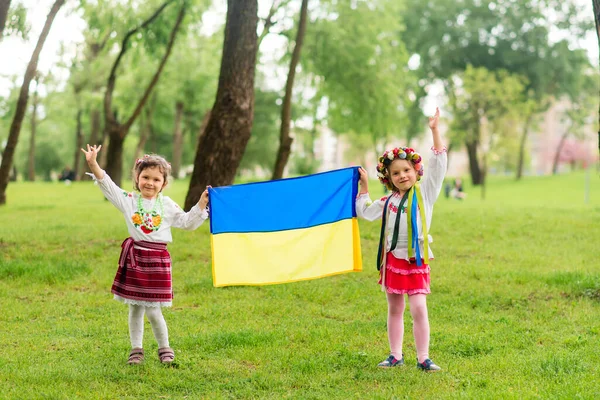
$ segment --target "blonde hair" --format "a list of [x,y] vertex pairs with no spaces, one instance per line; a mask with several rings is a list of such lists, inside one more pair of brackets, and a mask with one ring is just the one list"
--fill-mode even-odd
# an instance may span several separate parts
[[142,158],[136,160],[132,173],[133,175],[133,186],[136,191],[140,191],[138,184],[138,178],[142,171],[148,168],[158,167],[159,171],[163,174],[164,182],[165,186],[169,182],[170,178],[171,170],[171,164],[167,162],[165,158],[161,156],[154,154],[146,155]]

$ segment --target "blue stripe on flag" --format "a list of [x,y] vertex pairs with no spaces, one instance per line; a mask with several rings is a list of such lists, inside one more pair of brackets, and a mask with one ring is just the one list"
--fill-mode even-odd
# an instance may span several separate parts
[[268,232],[306,228],[356,217],[355,202],[359,177],[358,167],[352,167],[302,177],[214,188],[209,188],[209,196],[211,213],[210,226],[212,234],[239,232]]

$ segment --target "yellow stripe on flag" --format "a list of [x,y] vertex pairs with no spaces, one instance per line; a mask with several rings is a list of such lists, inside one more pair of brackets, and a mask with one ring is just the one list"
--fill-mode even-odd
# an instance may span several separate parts
[[355,217],[335,222],[302,229],[268,232],[242,233],[224,233],[211,236],[213,275],[213,283],[215,287],[235,285],[259,285],[291,282],[317,278],[355,271],[362,271],[362,264],[358,223]]

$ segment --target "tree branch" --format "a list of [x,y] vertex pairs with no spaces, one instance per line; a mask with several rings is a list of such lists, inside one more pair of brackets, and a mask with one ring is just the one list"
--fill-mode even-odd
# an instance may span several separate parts
[[114,90],[116,82],[116,72],[121,60],[128,49],[127,46],[130,37],[142,29],[146,27],[156,19],[167,6],[171,4],[174,0],[168,0],[160,6],[151,16],[135,28],[127,32],[122,42],[121,48],[120,52],[115,61],[111,70],[107,83],[104,101],[104,109],[107,120],[112,123],[117,122],[111,110],[112,100],[112,94]]
[[[600,47],[600,0],[592,0],[595,23],[597,35],[599,43],[599,49]],[[600,106],[599,104],[598,115],[598,131],[597,135],[598,137],[598,153],[600,156]],[[600,162],[598,165],[598,170],[600,173]]]
[[15,112],[10,127],[8,138],[0,165],[0,205],[5,204],[6,200],[6,188],[8,184],[10,171],[23,120],[26,112],[29,94],[29,86],[37,71],[37,66],[39,58],[41,52],[55,18],[58,12],[65,2],[65,0],[56,0],[47,16],[46,21],[26,69],[16,106]]
[[7,18],[10,7],[11,0],[0,0],[0,41],[3,37],[3,32]]
[[162,71],[171,52],[182,21],[186,12],[186,6],[184,3],[180,10],[175,24],[171,32],[166,51],[161,61],[157,70],[143,95],[131,116],[124,125],[126,132],[138,116],[151,93],[154,87],[158,81]]
[[260,48],[263,39],[269,34],[272,27],[277,24],[277,21],[273,20],[274,14],[282,7],[286,6],[291,0],[273,0],[273,4],[272,4],[267,17],[265,20],[263,28],[259,37],[258,38],[258,47]]

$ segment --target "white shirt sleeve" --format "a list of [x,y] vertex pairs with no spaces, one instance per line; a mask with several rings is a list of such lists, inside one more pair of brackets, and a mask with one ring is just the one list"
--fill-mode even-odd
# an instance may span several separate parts
[[98,185],[104,195],[117,209],[123,213],[125,213],[128,209],[127,205],[132,201],[129,198],[129,193],[117,186],[108,175],[104,170],[104,176],[101,180],[96,178],[92,175],[93,179]]
[[188,230],[194,230],[201,226],[209,216],[206,209],[201,210],[198,204],[194,205],[187,214],[183,209],[180,208],[178,204],[168,197],[164,197],[165,210],[169,212],[172,227]]
[[357,216],[360,218],[370,221],[381,219],[383,210],[384,209],[385,201],[380,199],[373,202],[370,198],[369,194],[367,193],[357,196],[355,204]]
[[423,179],[421,183],[421,189],[424,200],[427,204],[433,205],[437,199],[442,188],[447,166],[447,153],[445,150],[437,153],[432,151],[432,154],[428,161]]

